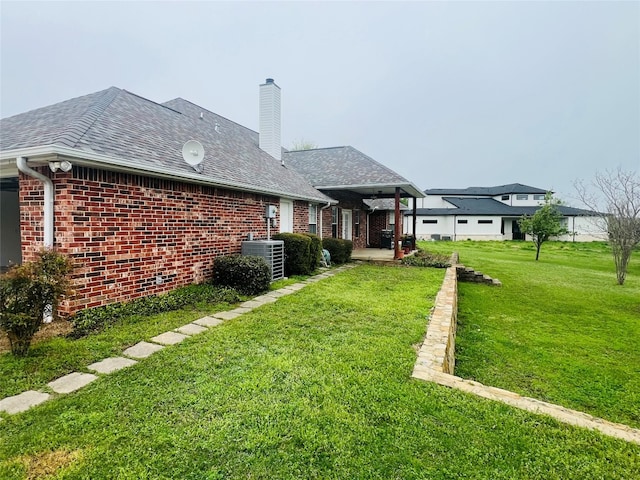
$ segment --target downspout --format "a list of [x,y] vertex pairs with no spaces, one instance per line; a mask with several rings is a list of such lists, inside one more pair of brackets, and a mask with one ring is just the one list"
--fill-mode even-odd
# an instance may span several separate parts
[[16,160],[18,170],[26,175],[36,179],[43,183],[44,193],[43,230],[43,246],[48,249],[52,248],[54,244],[54,190],[52,180],[27,166],[27,159],[24,157],[17,157]]
[[319,236],[322,241],[323,237],[323,211],[331,206],[331,202],[328,202],[323,208],[322,206],[320,210],[319,221]]

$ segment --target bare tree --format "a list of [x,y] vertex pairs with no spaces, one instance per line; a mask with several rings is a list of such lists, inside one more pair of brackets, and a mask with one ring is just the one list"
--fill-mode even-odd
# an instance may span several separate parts
[[318,148],[317,144],[316,144],[312,141],[306,140],[302,138],[301,139],[293,141],[292,144],[291,150],[293,151],[306,150],[310,150]]
[[591,190],[581,181],[576,181],[574,185],[577,191],[578,197],[589,209],[598,214],[594,217],[599,227],[608,233],[608,240],[611,247],[614,259],[618,284],[624,284],[628,266],[633,250],[640,242],[640,178],[636,171],[626,171],[619,167],[614,171],[607,170],[603,173],[597,172],[591,183]]

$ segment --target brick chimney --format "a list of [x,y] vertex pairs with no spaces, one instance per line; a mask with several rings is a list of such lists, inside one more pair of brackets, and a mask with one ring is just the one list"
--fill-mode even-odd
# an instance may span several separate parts
[[281,160],[281,89],[275,84],[273,79],[267,78],[265,83],[260,85],[259,125],[259,147],[277,160]]

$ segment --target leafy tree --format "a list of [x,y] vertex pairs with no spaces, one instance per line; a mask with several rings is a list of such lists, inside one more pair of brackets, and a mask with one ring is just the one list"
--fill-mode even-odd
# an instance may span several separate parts
[[546,192],[544,203],[533,215],[525,215],[518,220],[521,231],[531,236],[533,241],[536,246],[536,262],[539,258],[540,250],[543,243],[554,237],[560,236],[569,233],[562,223],[562,214],[558,211],[557,206],[561,204],[560,200],[554,198],[551,192]]
[[593,217],[598,228],[607,232],[609,245],[611,246],[616,270],[617,281],[619,285],[623,285],[632,253],[635,247],[640,244],[640,177],[636,171],[626,171],[619,167],[616,171],[597,172],[591,184],[592,189],[588,189],[581,180],[574,183],[578,194],[578,198],[591,210],[598,214]]

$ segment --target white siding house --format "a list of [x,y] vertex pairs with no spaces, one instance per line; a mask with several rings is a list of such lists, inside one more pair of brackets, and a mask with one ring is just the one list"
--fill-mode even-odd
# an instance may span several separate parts
[[[417,200],[416,238],[420,240],[521,240],[525,237],[520,231],[518,221],[524,215],[532,215],[543,204],[546,190],[519,184],[511,184],[495,187],[473,187],[465,189],[433,189],[425,190],[425,198]],[[586,210],[560,205],[558,209],[563,215],[563,222],[571,233],[558,239],[566,241],[589,241],[606,239],[606,233],[596,227],[593,221],[594,213]],[[405,216],[404,231],[409,232],[409,219]]]

